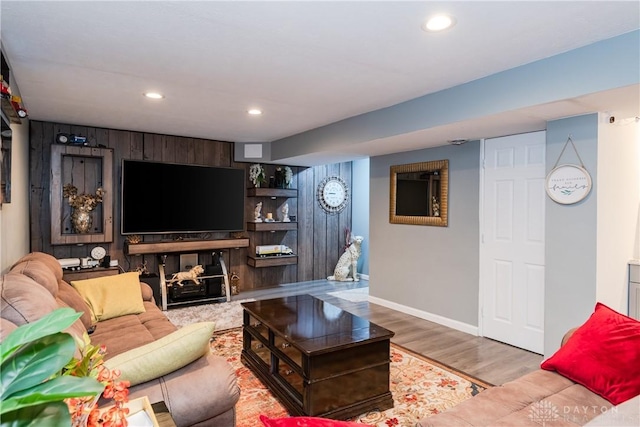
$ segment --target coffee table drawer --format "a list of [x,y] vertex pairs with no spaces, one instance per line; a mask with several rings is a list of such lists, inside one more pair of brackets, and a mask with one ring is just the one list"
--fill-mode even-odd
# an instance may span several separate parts
[[267,346],[250,334],[248,334],[244,341],[248,341],[248,348],[246,348],[247,344],[245,342],[245,349],[258,360],[261,360],[266,367],[271,367],[271,352]]
[[258,334],[265,338],[265,340],[269,340],[269,330],[261,321],[250,315],[248,316],[249,322],[249,327]]
[[301,403],[304,390],[304,381],[301,375],[300,375],[290,366],[282,360],[278,360],[278,376],[284,381],[288,388],[295,392],[296,397]]
[[302,368],[302,355],[300,351],[295,348],[285,339],[275,334],[274,339],[274,347],[288,357],[298,368]]

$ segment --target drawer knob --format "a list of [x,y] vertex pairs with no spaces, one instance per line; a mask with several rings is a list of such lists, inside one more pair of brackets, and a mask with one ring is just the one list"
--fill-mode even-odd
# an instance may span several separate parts
[[262,326],[262,323],[261,322],[257,322],[252,325],[257,328],[258,327]]
[[281,346],[284,350],[285,349],[291,346],[291,344],[287,342],[283,342]]
[[256,349],[261,349],[265,346],[261,343],[257,343],[255,346]]
[[286,376],[288,376],[292,374],[293,372],[294,371],[290,369],[286,369],[284,372]]

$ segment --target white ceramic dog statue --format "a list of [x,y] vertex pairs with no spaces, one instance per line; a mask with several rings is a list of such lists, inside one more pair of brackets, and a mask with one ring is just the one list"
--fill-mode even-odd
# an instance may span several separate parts
[[334,270],[334,275],[327,277],[327,280],[334,281],[359,281],[357,270],[357,263],[361,253],[361,245],[364,238],[361,236],[354,236],[350,245],[340,257]]
[[183,286],[182,280],[190,280],[199,285],[200,283],[198,276],[204,273],[204,269],[202,265],[197,265],[187,272],[176,272],[168,282],[172,285],[175,281],[179,286]]

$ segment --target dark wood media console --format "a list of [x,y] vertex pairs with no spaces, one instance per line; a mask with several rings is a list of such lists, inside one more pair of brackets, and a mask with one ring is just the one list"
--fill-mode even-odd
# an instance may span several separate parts
[[359,415],[375,409],[383,410],[393,407],[393,400],[389,389],[390,343],[393,332],[342,310],[337,307],[309,295],[299,295],[290,297],[243,303],[244,312],[242,360],[279,399],[291,414],[343,419]]

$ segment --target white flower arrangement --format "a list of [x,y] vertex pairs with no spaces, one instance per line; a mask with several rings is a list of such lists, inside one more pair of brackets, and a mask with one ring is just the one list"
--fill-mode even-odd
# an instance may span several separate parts
[[289,187],[292,181],[293,175],[292,169],[288,166],[284,166],[284,178],[285,184],[287,188]]
[[261,164],[252,164],[249,169],[249,177],[254,186],[259,187],[261,183],[265,182],[265,176],[264,169]]

